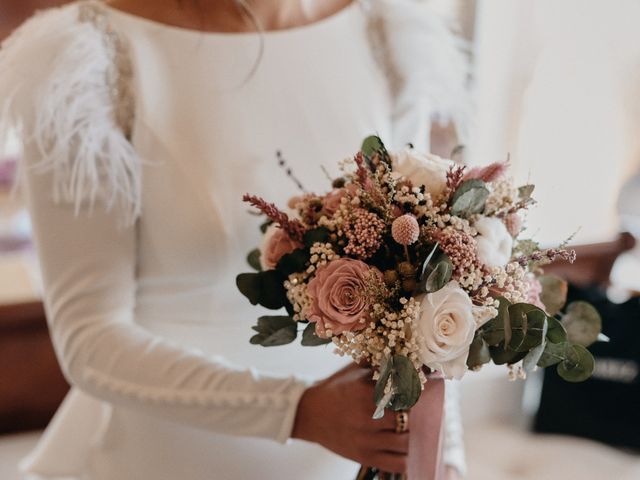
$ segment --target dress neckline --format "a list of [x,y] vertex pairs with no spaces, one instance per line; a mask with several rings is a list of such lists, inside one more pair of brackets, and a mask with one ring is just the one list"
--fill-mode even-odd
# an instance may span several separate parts
[[349,4],[330,15],[311,23],[299,26],[276,30],[267,30],[260,32],[228,32],[206,31],[177,26],[154,20],[121,10],[105,3],[104,6],[108,12],[128,19],[132,21],[159,31],[165,31],[185,36],[192,36],[223,39],[241,39],[254,38],[260,36],[264,38],[277,37],[289,37],[322,30],[342,21],[342,19],[350,16],[354,11],[360,7],[361,0],[352,0]]

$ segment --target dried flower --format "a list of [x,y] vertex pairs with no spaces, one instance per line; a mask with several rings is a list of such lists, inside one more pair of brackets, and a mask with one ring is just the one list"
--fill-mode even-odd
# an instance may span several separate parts
[[295,219],[290,219],[288,215],[277,208],[273,203],[269,203],[259,197],[247,194],[243,195],[243,201],[248,203],[258,209],[275,223],[288,233],[291,238],[298,241],[302,241],[305,232],[305,228],[299,220]]
[[517,238],[520,233],[521,233],[523,224],[522,217],[516,213],[511,213],[504,218],[504,222],[508,232],[513,238]]
[[360,259],[367,259],[377,252],[382,243],[384,233],[386,229],[386,224],[381,218],[374,213],[360,208],[354,210],[351,216],[350,222],[345,225],[345,234],[348,240],[348,244],[344,248],[345,253],[356,257]]
[[392,224],[392,238],[399,244],[405,246],[413,244],[418,240],[420,232],[420,227],[414,215],[406,214],[395,219]]
[[496,181],[497,180],[504,176],[508,169],[509,165],[507,162],[496,162],[484,167],[477,167],[473,168],[466,173],[463,180],[475,179],[479,179],[487,183]]

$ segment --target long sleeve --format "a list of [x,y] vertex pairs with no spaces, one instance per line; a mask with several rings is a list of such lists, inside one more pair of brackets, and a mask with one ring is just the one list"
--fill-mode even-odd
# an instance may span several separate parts
[[[154,336],[135,324],[136,258],[136,228],[119,225],[123,212],[116,208],[108,212],[99,208],[76,215],[72,205],[52,202],[50,173],[42,173],[26,168],[26,191],[43,278],[45,302],[51,335],[60,364],[69,381],[87,393],[115,404],[143,410],[156,415],[223,433],[272,438],[283,442],[289,437],[298,401],[306,385],[292,378],[268,378],[253,371],[234,369],[221,360],[186,350]],[[27,166],[38,162],[37,150],[28,145],[24,156]]]
[[97,16],[99,3],[86,2],[40,13],[17,32],[0,52],[0,133],[12,126],[21,128],[24,145],[21,177],[32,219],[35,242],[43,275],[44,299],[53,344],[61,366],[69,382],[88,394],[110,403],[220,433],[268,438],[284,442],[289,438],[299,399],[307,384],[293,377],[264,376],[252,370],[235,368],[223,359],[186,349],[154,335],[136,323],[137,218],[140,214],[141,164],[120,123],[112,86],[108,81],[117,51]]

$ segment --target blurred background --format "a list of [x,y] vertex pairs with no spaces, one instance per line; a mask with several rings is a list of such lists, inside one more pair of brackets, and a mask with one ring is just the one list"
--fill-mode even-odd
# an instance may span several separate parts
[[[537,372],[525,381],[508,382],[506,368],[494,367],[464,377],[462,401],[470,480],[535,479],[640,480],[640,250],[634,239],[640,236],[640,179],[640,2],[634,0],[430,0],[436,9],[456,22],[471,45],[473,96],[476,114],[466,146],[465,162],[476,165],[509,158],[518,180],[534,183],[539,204],[528,216],[528,235],[545,245],[556,245],[568,239],[578,253],[578,261],[569,273],[561,264],[548,268],[572,283],[570,297],[591,300],[603,317],[604,332],[612,341],[590,347],[598,365],[593,378],[579,386],[560,382],[553,372]],[[0,159],[0,479],[18,479],[15,465],[34,445],[68,388],[57,366],[48,336],[40,295],[38,268],[30,241],[29,219],[22,203],[9,195],[20,150],[10,142],[8,155]],[[36,10],[67,2],[44,0],[0,0],[0,40]],[[618,201],[622,188],[627,194]]]

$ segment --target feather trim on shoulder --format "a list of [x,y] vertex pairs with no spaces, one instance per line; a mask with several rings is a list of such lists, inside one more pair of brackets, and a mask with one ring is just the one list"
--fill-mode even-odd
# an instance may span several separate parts
[[27,167],[37,172],[52,172],[53,201],[73,204],[77,214],[85,204],[91,209],[98,200],[109,210],[117,206],[124,211],[124,224],[131,225],[141,212],[141,163],[129,140],[133,107],[130,83],[131,68],[128,56],[124,57],[124,43],[109,26],[106,12],[99,1],[83,1],[63,7],[47,10],[37,14],[20,27],[2,46],[0,54],[0,146],[5,145],[10,129],[16,130],[23,143],[38,147],[39,157],[27,165],[19,165],[23,176]]
[[399,130],[410,131],[416,127],[402,124],[416,122],[415,108],[429,111],[430,120],[454,122],[462,139],[466,136],[471,110],[469,87],[469,61],[467,43],[456,34],[449,21],[429,6],[428,2],[416,0],[369,0],[368,5],[370,12],[373,47],[378,60],[389,76],[395,101],[395,115]]

